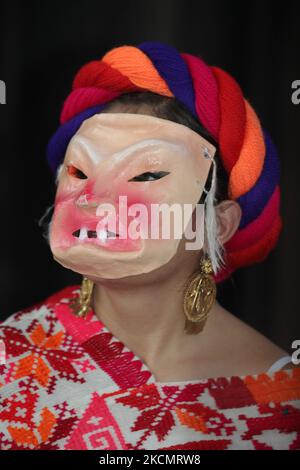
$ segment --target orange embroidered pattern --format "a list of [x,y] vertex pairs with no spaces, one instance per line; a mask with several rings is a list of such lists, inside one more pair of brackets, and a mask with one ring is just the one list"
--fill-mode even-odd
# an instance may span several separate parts
[[86,319],[76,318],[69,307],[69,299],[78,294],[79,286],[71,286],[64,289],[34,307],[15,313],[0,325],[0,340],[4,340],[6,351],[6,363],[0,366],[0,450],[27,449],[92,449],[103,450],[126,449],[300,449],[300,370],[296,369],[238,377],[224,377],[185,382],[157,383],[148,367],[106,328],[91,309]]

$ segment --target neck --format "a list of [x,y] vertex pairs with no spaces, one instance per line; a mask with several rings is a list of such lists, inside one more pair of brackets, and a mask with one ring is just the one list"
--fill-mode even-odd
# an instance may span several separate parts
[[179,344],[185,335],[184,330],[185,320],[182,309],[182,302],[183,288],[182,283],[169,279],[159,284],[148,284],[137,287],[125,285],[121,283],[101,284],[95,284],[93,296],[93,306],[96,314],[108,329],[146,363],[151,364],[167,349],[171,350],[174,346]]
[[184,286],[188,277],[191,273],[191,267],[185,269],[182,265],[180,270],[173,270],[171,274],[156,282],[140,284],[133,283],[129,284],[120,280],[101,283],[95,283],[93,293],[93,307],[97,316],[113,335],[122,342],[152,370],[159,370],[171,361],[176,364],[176,358],[191,355],[192,348],[199,344],[199,335],[189,335],[184,331],[185,317],[183,310],[183,298]]

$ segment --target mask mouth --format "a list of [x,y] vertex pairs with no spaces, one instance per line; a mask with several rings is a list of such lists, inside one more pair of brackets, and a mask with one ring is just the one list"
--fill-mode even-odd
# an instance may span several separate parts
[[86,228],[82,228],[73,232],[72,235],[76,238],[83,240],[87,238],[93,239],[102,238],[100,239],[113,238],[118,238],[120,234],[104,229],[99,231],[98,235],[96,230],[87,230]]

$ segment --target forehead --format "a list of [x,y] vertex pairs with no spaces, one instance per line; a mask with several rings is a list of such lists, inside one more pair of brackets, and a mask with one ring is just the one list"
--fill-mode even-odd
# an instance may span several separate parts
[[83,147],[87,144],[96,144],[98,150],[101,150],[102,155],[114,153],[131,147],[131,149],[138,148],[136,144],[148,141],[149,145],[159,145],[167,148],[176,145],[189,152],[199,154],[205,146],[210,152],[212,156],[215,152],[215,147],[209,142],[201,136],[186,126],[164,119],[148,115],[128,113],[99,113],[84,121],[79,129],[70,142],[70,146]]

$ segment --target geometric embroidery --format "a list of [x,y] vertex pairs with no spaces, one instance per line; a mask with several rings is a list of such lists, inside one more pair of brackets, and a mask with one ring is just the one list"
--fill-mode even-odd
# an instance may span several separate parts
[[117,338],[113,335],[91,310],[85,320],[74,316],[69,304],[71,298],[79,295],[79,286],[72,286],[61,290],[35,306],[15,313],[0,325],[0,341],[5,342],[6,364],[0,364],[0,450],[29,449],[77,449],[112,450],[133,449],[179,449],[300,449],[300,369],[296,368],[267,373],[237,377],[224,377],[181,382],[157,383],[152,373],[144,363]]
[[105,450],[121,450],[126,448],[122,434],[117,423],[112,416],[109,409],[102,398],[95,392],[92,396],[91,402],[67,443],[64,449],[74,449]]

